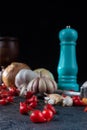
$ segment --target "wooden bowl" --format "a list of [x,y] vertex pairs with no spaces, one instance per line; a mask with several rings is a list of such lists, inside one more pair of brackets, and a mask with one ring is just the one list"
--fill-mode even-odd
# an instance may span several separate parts
[[17,60],[19,53],[19,42],[17,38],[13,37],[0,37],[0,66],[6,66],[12,62],[15,62],[13,61]]

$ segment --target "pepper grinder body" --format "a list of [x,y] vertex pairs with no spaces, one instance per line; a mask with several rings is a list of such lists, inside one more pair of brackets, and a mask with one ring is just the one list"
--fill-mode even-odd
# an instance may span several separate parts
[[60,48],[60,53],[59,62],[57,67],[58,79],[58,87],[61,89],[66,90],[70,90],[79,91],[79,86],[77,82],[78,67],[76,57],[76,41],[78,37],[78,34],[76,30],[69,28],[71,27],[66,27],[66,28],[62,30],[59,32]]

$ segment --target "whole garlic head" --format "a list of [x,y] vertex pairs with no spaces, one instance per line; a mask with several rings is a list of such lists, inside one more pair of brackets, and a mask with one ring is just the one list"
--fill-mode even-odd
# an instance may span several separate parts
[[28,83],[27,87],[27,91],[33,91],[35,93],[42,93],[40,94],[47,93],[52,93],[56,91],[57,89],[57,84],[55,80],[47,78],[48,77],[41,77],[43,76],[35,78]]

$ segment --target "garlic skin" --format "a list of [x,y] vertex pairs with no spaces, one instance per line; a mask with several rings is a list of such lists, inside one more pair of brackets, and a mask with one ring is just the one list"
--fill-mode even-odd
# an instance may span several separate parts
[[48,98],[50,97],[44,97],[44,101],[47,105],[48,104],[54,105],[55,104],[55,100],[53,99]]
[[49,97],[44,97],[44,102],[47,104],[50,99]]
[[[46,94],[45,92],[45,94],[49,100],[46,102],[50,102],[48,103],[55,105],[59,103],[62,103],[63,99],[63,97],[61,95],[57,94]],[[46,99],[46,98],[45,97],[45,99]]]
[[55,103],[56,102],[52,99],[50,99],[49,101],[48,99],[48,104],[54,105]]
[[48,101],[50,98],[48,97],[44,97],[44,100]]
[[69,106],[69,107],[73,105],[73,100],[70,96],[66,96],[63,100],[63,106]]

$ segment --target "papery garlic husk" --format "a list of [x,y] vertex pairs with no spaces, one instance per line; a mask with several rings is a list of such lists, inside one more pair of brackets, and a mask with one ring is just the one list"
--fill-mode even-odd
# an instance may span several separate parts
[[48,104],[54,105],[55,103],[54,99],[50,99],[49,97],[44,97],[44,101],[47,105]]
[[[54,102],[54,104],[62,103],[63,99],[63,97],[61,95],[57,94],[47,94],[47,97],[51,99],[49,100],[53,100]],[[46,95],[46,94],[45,93],[45,95]]]
[[49,101],[48,99],[48,104],[55,105],[55,100],[54,99],[50,99]]
[[69,107],[73,105],[73,100],[70,96],[66,96],[65,98],[64,96],[63,102],[63,106],[69,106]]

